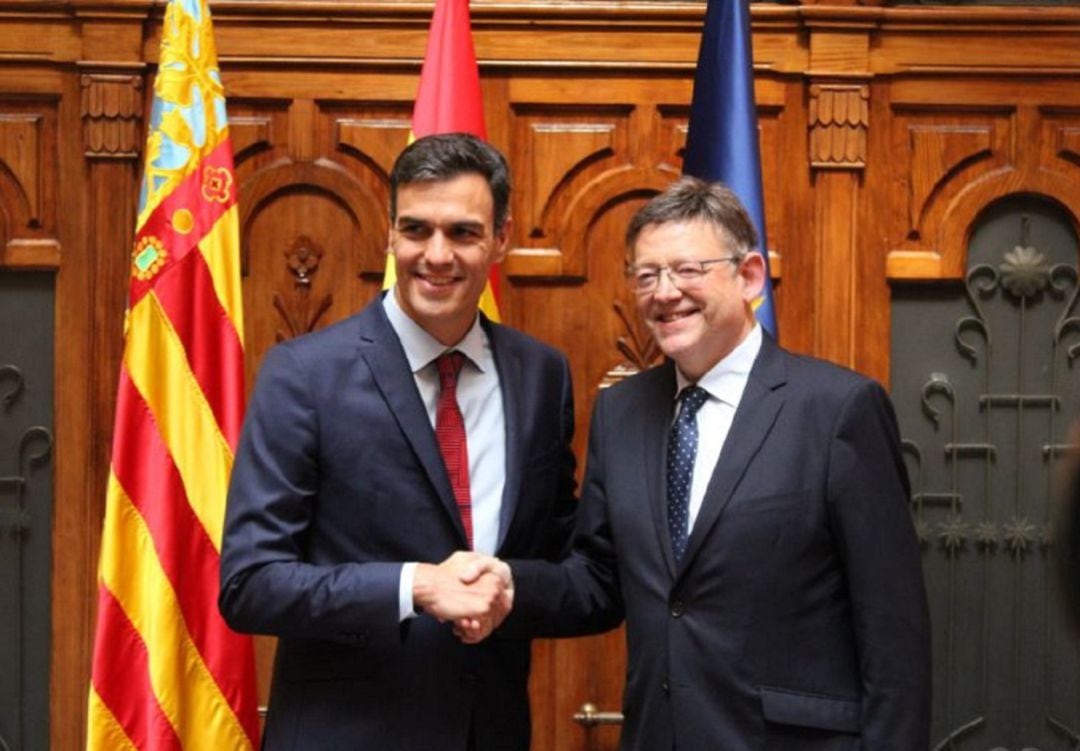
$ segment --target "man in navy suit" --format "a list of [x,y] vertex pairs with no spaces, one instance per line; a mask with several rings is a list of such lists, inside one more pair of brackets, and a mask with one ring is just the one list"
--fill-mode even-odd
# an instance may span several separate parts
[[[501,633],[560,636],[602,631],[625,618],[628,656],[622,749],[641,751],[926,751],[929,731],[929,640],[927,606],[894,413],[880,385],[840,367],[784,351],[756,324],[751,303],[762,291],[765,271],[752,223],[736,197],[724,187],[686,177],[643,207],[628,228],[629,283],[641,316],[669,360],[601,393],[596,400],[572,555],[560,565],[512,559],[516,604]],[[500,569],[490,558],[469,572]]]
[[513,599],[508,580],[490,573],[467,585],[459,579],[458,548],[509,557],[557,559],[565,554],[574,512],[573,406],[569,369],[562,354],[518,332],[492,323],[476,311],[490,268],[507,250],[509,179],[505,160],[494,148],[471,136],[456,134],[421,138],[402,152],[392,169],[389,251],[396,259],[397,284],[390,292],[344,322],[277,346],[265,357],[249,407],[231,481],[222,551],[220,609],[233,629],[279,636],[264,744],[267,749],[360,749],[434,751],[527,751],[530,739],[527,684],[531,646],[527,639],[500,639],[467,646],[454,635],[455,624],[488,632],[505,614]]

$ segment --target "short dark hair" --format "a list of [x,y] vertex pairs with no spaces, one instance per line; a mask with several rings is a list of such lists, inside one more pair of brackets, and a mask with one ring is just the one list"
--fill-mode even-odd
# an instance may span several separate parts
[[498,230],[505,224],[509,209],[510,181],[508,164],[502,154],[491,145],[473,135],[465,133],[452,133],[426,136],[415,141],[404,149],[397,158],[390,173],[390,192],[389,209],[391,224],[396,220],[398,187],[420,182],[437,182],[451,179],[464,174],[478,174],[485,178],[492,193],[494,229]]
[[684,176],[648,201],[632,218],[626,232],[625,240],[627,253],[632,257],[635,244],[641,232],[646,226],[663,224],[671,222],[702,221],[715,227],[731,244],[730,252],[741,258],[758,247],[758,236],[748,212],[733,191],[720,182],[710,183],[692,176]]

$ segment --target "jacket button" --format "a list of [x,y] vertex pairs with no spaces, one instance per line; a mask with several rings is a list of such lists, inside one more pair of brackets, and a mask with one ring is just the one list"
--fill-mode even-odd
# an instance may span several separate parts
[[666,680],[662,683],[661,688],[664,694],[666,695],[670,693],[670,687],[668,681],[667,682]]
[[685,608],[684,603],[680,600],[674,600],[671,604],[670,608],[670,612],[673,617],[678,618],[682,616],[685,612]]

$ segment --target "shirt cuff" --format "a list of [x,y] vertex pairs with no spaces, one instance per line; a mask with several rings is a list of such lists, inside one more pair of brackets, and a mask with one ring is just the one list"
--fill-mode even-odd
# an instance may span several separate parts
[[399,583],[399,622],[403,622],[408,619],[417,617],[417,613],[414,610],[413,589],[415,572],[417,564],[416,562],[406,562],[402,566]]

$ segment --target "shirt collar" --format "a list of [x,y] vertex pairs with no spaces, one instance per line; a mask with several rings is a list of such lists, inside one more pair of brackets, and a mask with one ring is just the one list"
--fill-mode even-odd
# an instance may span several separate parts
[[417,373],[432,362],[443,353],[452,349],[460,351],[482,372],[490,365],[491,360],[487,337],[480,323],[479,313],[463,338],[455,344],[449,347],[441,343],[405,313],[400,306],[396,298],[396,288],[391,288],[382,299],[383,307],[392,328],[400,340],[412,372]]
[[[710,396],[735,407],[740,398],[749,374],[762,346],[762,327],[756,322],[747,336],[725,357],[704,374],[695,384],[707,391]],[[693,385],[676,367],[677,390],[676,397],[688,386]]]

